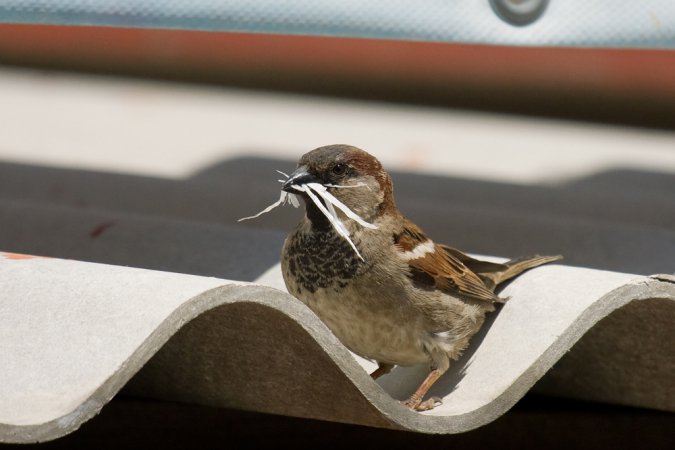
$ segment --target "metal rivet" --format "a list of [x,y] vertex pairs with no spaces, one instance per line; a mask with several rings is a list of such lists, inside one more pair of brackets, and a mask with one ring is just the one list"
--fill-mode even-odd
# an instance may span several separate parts
[[511,25],[522,26],[530,24],[537,20],[544,12],[549,2],[548,0],[490,0],[490,4],[497,15],[503,20]]

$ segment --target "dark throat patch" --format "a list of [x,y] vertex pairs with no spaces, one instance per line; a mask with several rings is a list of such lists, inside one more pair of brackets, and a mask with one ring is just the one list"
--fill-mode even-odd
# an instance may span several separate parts
[[[366,267],[364,262],[359,258],[346,240],[340,236],[332,229],[314,229],[310,232],[297,232],[291,238],[285,254],[288,259],[288,270],[301,288],[313,293],[320,288],[333,288],[337,291],[346,286],[347,282],[364,271]],[[355,244],[358,248],[359,242],[355,240]]]

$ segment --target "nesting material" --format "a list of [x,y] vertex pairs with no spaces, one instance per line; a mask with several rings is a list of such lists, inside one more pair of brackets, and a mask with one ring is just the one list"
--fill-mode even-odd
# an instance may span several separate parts
[[[304,192],[307,196],[325,216],[339,235],[346,239],[358,257],[363,260],[362,256],[351,239],[351,234],[338,214],[335,208],[343,212],[348,218],[353,220],[365,228],[376,229],[376,225],[367,222],[338,199],[329,192],[327,188],[368,188],[368,186],[362,183],[351,185],[341,185],[310,183],[293,185],[292,188],[300,192]],[[238,220],[241,221],[256,218],[288,202],[297,208],[299,205],[299,201],[296,195],[282,190],[279,200],[253,216],[245,217]],[[288,179],[289,175],[277,170],[277,171]],[[283,184],[286,180],[277,180]]]
[[299,206],[299,202],[295,194],[290,194],[282,190],[279,200],[270,205],[263,210],[258,213],[254,215],[238,219],[238,223],[242,221],[256,218],[264,214],[269,212],[275,208],[288,202],[290,202],[293,206],[297,208]]

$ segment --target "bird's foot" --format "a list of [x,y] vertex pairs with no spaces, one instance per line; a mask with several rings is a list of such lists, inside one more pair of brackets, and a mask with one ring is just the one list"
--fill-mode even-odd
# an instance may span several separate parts
[[407,400],[401,403],[405,406],[415,411],[427,411],[432,409],[441,404],[442,404],[442,399],[439,397],[431,397],[423,401],[419,398],[414,395]]

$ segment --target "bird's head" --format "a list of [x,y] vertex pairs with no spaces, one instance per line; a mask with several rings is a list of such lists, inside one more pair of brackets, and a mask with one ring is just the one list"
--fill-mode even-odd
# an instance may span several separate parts
[[312,215],[312,209],[317,208],[313,201],[309,201],[309,193],[301,186],[313,183],[323,186],[333,196],[366,221],[372,222],[395,207],[393,197],[393,187],[390,177],[376,158],[368,153],[356,147],[345,145],[331,145],[315,149],[302,156],[296,169],[283,184],[282,189],[287,192],[299,195],[305,200],[310,219],[314,216],[319,220],[322,214]]

